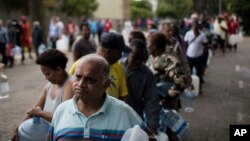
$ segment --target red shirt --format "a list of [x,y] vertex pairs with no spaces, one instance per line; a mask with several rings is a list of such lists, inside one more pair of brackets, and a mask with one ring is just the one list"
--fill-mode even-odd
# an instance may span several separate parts
[[106,21],[104,25],[104,32],[109,32],[109,31],[112,27],[112,25],[110,21]]
[[22,47],[26,47],[30,48],[31,46],[31,39],[30,26],[29,22],[24,22],[26,23],[22,23],[21,25],[23,29],[23,31],[21,35],[21,39]]
[[239,26],[238,22],[235,20],[230,20],[229,24],[230,28],[230,32],[228,33],[232,34],[236,34],[238,30]]

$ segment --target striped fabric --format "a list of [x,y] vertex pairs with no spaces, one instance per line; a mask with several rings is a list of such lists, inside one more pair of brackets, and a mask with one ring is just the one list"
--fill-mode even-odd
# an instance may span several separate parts
[[83,139],[103,141],[119,141],[127,129],[131,128],[136,125],[140,125],[142,121],[135,111],[131,108],[125,103],[110,96],[106,94],[106,98],[104,103],[98,112],[88,117],[78,111],[76,104],[76,97],[63,103],[59,106],[55,112],[51,123],[50,132],[51,140],[55,141],[66,140],[83,140]]

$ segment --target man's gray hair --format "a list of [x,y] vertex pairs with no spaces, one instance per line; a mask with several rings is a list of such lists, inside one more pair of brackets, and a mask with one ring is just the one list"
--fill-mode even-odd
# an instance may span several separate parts
[[101,67],[102,69],[103,77],[104,81],[108,80],[109,79],[110,67],[108,62],[102,57],[96,54],[89,54],[81,58],[81,60],[79,64],[83,62],[92,61],[96,63],[98,63],[96,64],[103,66]]

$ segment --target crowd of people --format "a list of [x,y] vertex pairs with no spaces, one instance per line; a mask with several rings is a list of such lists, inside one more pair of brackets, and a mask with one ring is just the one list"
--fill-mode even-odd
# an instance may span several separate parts
[[[123,29],[130,27],[128,32],[119,29],[114,32],[111,21],[108,18],[105,22],[83,19],[78,26],[71,18],[67,23],[65,27],[62,21],[57,17],[52,17],[49,27],[48,36],[48,40],[51,44],[51,48],[41,53],[38,52],[40,44],[44,43],[44,32],[41,28],[38,21],[35,21],[33,25],[32,38],[31,37],[29,25],[25,16],[21,16],[21,22],[13,21],[9,25],[7,30],[3,28],[2,20],[0,23],[0,40],[2,60],[7,66],[13,66],[13,60],[9,63],[9,57],[2,48],[6,46],[6,50],[11,46],[28,47],[29,58],[33,58],[31,54],[31,50],[32,42],[37,57],[36,63],[41,66],[41,71],[49,82],[43,89],[38,101],[34,107],[28,110],[26,115],[20,126],[28,119],[34,116],[40,117],[50,123],[47,140],[79,140],[83,139],[92,140],[120,140],[127,129],[131,128],[136,125],[139,125],[151,136],[157,135],[160,126],[160,113],[161,109],[179,111],[181,104],[180,96],[183,94],[185,89],[193,89],[192,80],[192,75],[197,75],[199,78],[199,93],[202,94],[202,88],[205,82],[203,77],[207,66],[208,55],[210,50],[215,53],[217,48],[221,49],[223,56],[227,48],[237,50],[237,43],[233,44],[228,43],[230,35],[239,33],[239,23],[235,14],[229,17],[227,14],[221,15],[212,21],[202,14],[194,13],[189,20],[183,20],[182,22],[170,21],[161,23],[160,27],[152,22],[148,22],[147,32],[143,32],[137,23],[131,24],[126,23]],[[68,58],[61,51],[57,50],[56,45],[57,40],[61,38],[62,34],[68,35],[69,41],[69,49],[72,53],[74,63],[68,72],[65,70]],[[177,134],[168,127],[166,131],[170,141],[178,140]],[[18,126],[12,139],[13,140],[18,140]],[[22,63],[25,59],[24,50],[22,50]],[[123,33],[129,34],[127,38],[123,35]],[[11,34],[16,34],[14,38]],[[94,37],[97,33],[97,39]]]

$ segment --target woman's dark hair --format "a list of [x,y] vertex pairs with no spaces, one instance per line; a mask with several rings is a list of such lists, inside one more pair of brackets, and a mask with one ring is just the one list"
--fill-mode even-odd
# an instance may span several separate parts
[[63,71],[66,67],[66,66],[68,59],[65,54],[58,50],[54,49],[50,49],[46,51],[41,54],[36,61],[36,64],[48,67],[54,70],[55,70],[59,67],[63,69]]
[[167,42],[166,37],[163,33],[157,32],[158,33],[153,33],[150,38],[151,45],[155,45],[157,49],[161,51],[162,52],[164,52],[166,50],[166,46]]
[[132,36],[132,40],[129,42],[131,42],[135,39],[139,39],[146,43],[146,38],[144,34],[142,32],[138,31],[134,31],[130,32],[130,34],[131,38]]

